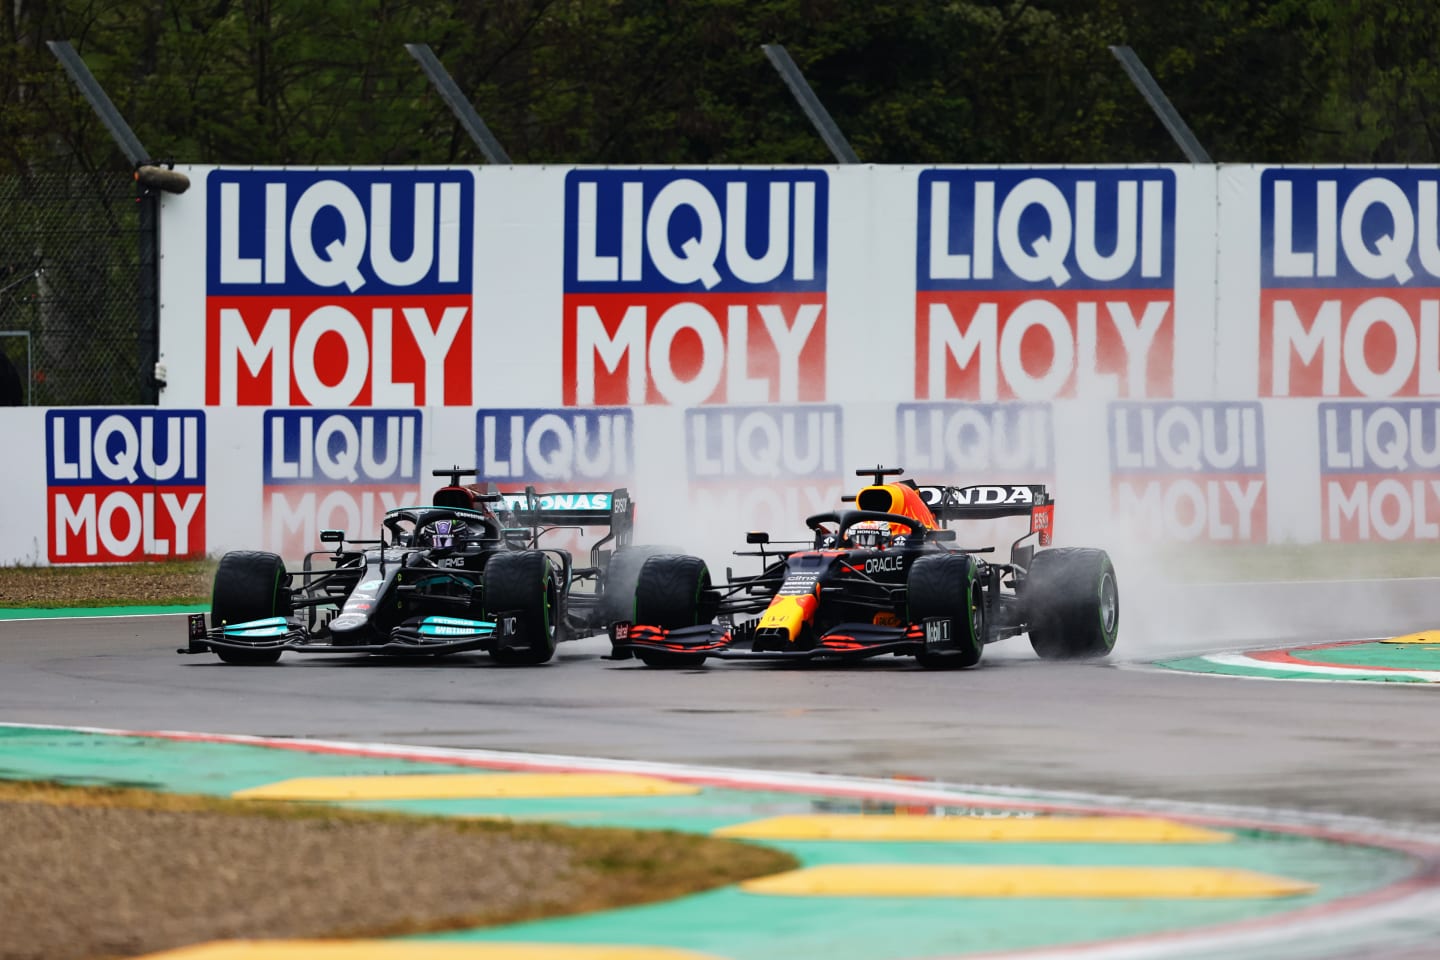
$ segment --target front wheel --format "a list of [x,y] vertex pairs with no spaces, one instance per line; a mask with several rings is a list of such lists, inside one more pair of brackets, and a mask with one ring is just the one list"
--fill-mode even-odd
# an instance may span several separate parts
[[[288,616],[292,611],[288,577],[282,558],[275,554],[261,551],[231,551],[223,556],[216,570],[212,595],[211,626],[215,628],[279,616]],[[273,649],[241,650],[211,647],[223,663],[239,665],[264,665],[277,663],[282,651]]]
[[983,586],[978,576],[978,560],[965,554],[942,554],[922,557],[912,564],[907,581],[908,622],[924,624],[938,619],[948,639],[948,645],[937,642],[932,650],[931,638],[927,635],[924,649],[916,655],[917,663],[928,669],[971,668],[980,662],[985,640],[986,624]]
[[[697,557],[681,555],[657,555],[647,559],[641,568],[635,585],[634,622],[667,630],[698,625],[710,619],[710,612],[705,610],[705,596],[711,587],[711,578],[705,561]],[[678,652],[653,651],[636,654],[647,666],[672,668],[703,665],[707,655]]]
[[536,665],[549,661],[555,653],[558,627],[563,615],[560,606],[559,588],[550,560],[542,551],[520,551],[495,554],[484,567],[482,591],[487,618],[496,621],[497,631],[502,617],[515,616],[518,635],[513,645],[494,649],[491,655],[495,661],[508,665]]
[[1102,658],[1111,652],[1118,634],[1119,607],[1117,578],[1111,559],[1104,550],[1088,548],[1057,548],[1038,553],[1033,557],[1023,590],[1027,600],[1030,641],[1037,655],[1043,659],[1054,660]]

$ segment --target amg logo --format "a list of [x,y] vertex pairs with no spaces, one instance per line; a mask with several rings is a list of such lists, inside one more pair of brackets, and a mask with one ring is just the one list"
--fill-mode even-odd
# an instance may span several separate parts
[[897,572],[904,568],[902,558],[895,556],[866,559],[864,567],[866,573],[885,572]]

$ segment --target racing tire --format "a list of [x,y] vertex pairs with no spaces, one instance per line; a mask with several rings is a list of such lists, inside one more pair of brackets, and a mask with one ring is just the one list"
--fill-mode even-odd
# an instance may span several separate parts
[[941,554],[921,557],[912,564],[907,579],[908,622],[922,624],[926,619],[938,618],[949,619],[949,635],[957,648],[952,650],[922,650],[916,654],[916,663],[927,669],[951,669],[972,667],[978,664],[982,655],[987,629],[983,586],[977,575],[979,566],[975,558],[962,554]]
[[504,665],[539,665],[554,657],[563,612],[560,608],[560,590],[549,558],[541,551],[517,551],[496,554],[485,565],[483,575],[483,595],[487,618],[496,620],[505,614],[515,615],[520,644],[514,646],[498,647],[492,651],[492,659]]
[[[640,569],[635,586],[634,622],[671,629],[698,625],[708,620],[702,609],[702,595],[712,587],[708,565],[700,558],[686,555],[662,554],[647,558]],[[671,668],[701,666],[706,660],[706,654],[656,652],[637,652],[636,656],[648,667]]]
[[[293,611],[284,560],[276,554],[259,551],[232,551],[223,555],[215,573],[212,593],[211,626],[217,628],[226,624],[236,624],[278,616],[287,616]],[[281,656],[281,649],[245,651],[211,647],[223,663],[238,665],[265,665],[277,663]]]
[[651,556],[680,553],[679,548],[658,546],[628,546],[619,549],[611,556],[604,575],[604,587],[599,600],[599,626],[604,630],[616,621],[631,621],[634,615],[635,591],[641,569]]
[[1119,619],[1118,583],[1111,559],[1106,551],[1092,548],[1055,548],[1038,553],[1033,557],[1023,589],[1027,599],[1030,638],[1033,649],[1042,660],[1092,659],[1106,657],[1112,650],[1118,633]]

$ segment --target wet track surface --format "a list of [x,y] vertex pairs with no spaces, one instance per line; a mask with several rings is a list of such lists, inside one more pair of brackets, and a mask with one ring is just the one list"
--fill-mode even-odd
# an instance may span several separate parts
[[978,670],[932,674],[898,658],[821,668],[725,662],[699,670],[663,671],[599,659],[608,646],[598,638],[565,644],[554,662],[539,668],[500,668],[481,655],[422,662],[288,655],[276,667],[228,667],[209,656],[180,657],[184,617],[0,622],[0,719],[30,723],[380,741],[873,776],[891,776],[1347,813],[1440,826],[1440,734],[1433,689],[1403,686],[1268,682],[1156,671],[1123,656],[1102,665],[1038,662],[1022,638],[994,645]]

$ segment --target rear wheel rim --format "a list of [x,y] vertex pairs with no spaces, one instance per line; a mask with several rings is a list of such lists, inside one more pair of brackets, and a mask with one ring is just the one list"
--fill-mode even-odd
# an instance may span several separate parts
[[1110,572],[1106,571],[1102,576],[1099,593],[1100,617],[1103,634],[1108,638],[1114,633],[1118,620],[1118,592],[1114,578]]

